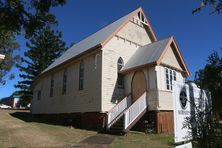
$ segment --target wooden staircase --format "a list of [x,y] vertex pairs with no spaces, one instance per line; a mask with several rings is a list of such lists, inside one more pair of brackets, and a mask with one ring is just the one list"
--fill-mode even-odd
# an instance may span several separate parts
[[[108,112],[107,131],[114,134],[120,134],[127,133],[139,120],[146,112],[147,108],[147,103],[146,92],[144,92],[144,94],[137,100],[133,103],[130,102],[131,101],[131,96],[126,97],[111,110]],[[130,103],[129,105],[129,101]]]
[[115,134],[123,134],[124,128],[124,116],[122,116],[110,127],[109,132]]

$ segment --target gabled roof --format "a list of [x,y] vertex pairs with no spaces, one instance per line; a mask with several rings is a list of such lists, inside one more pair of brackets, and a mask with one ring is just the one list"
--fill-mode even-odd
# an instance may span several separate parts
[[187,76],[189,76],[189,72],[182,56],[179,50],[173,37],[171,37],[158,41],[148,44],[139,48],[129,60],[121,70],[121,73],[126,73],[133,70],[139,69],[150,66],[160,65],[163,58],[169,48],[170,45],[173,44],[175,48],[175,51],[179,58],[179,62],[180,62],[184,71]]
[[129,60],[122,69],[121,72],[127,71],[133,68],[148,64],[155,64],[158,60],[160,57],[165,48],[168,43],[170,39],[171,38],[168,38],[163,40],[157,41],[153,43],[148,44],[139,48]]
[[[88,51],[93,48],[93,49],[98,48],[102,48],[114,35],[118,33],[121,28],[125,26],[132,17],[136,15],[139,11],[145,16],[144,12],[143,12],[142,8],[139,8],[134,11],[122,17],[116,21],[105,27],[93,34],[76,44],[74,45],[69,49],[60,57],[53,62],[49,67],[45,69],[42,73],[44,73],[51,70],[56,67],[70,60],[71,60],[77,56],[87,52]],[[154,33],[146,17],[145,18],[149,26],[151,32],[153,36],[154,40],[156,40],[155,34]]]

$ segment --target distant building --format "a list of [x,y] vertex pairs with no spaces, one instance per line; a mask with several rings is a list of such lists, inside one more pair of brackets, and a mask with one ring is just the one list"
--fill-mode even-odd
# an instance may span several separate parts
[[0,104],[4,104],[13,107],[11,108],[15,108],[19,107],[18,101],[19,103],[19,98],[18,97],[10,96],[11,97],[6,97],[1,99],[0,102]]
[[0,64],[2,62],[5,57],[5,55],[0,54]]

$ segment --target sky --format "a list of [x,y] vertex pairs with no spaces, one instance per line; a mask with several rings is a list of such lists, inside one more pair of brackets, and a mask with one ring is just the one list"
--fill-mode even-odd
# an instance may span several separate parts
[[[205,66],[208,55],[215,50],[219,51],[219,48],[222,47],[222,14],[210,14],[212,11],[209,7],[200,12],[193,15],[192,10],[199,6],[200,0],[170,0],[166,1],[160,0],[91,0],[67,0],[67,2],[64,6],[55,8],[52,9],[52,13],[56,16],[58,23],[57,29],[63,33],[63,39],[66,43],[68,47],[72,42],[77,43],[91,34],[94,33],[103,27],[113,22],[119,18],[129,13],[139,7],[142,7],[156,35],[158,40],[171,36],[174,36],[181,52],[187,65],[191,75],[188,79],[193,80],[196,72],[197,71]],[[19,75],[19,69],[13,68],[10,72],[15,74],[15,79],[7,81],[5,85],[0,85],[0,98],[10,96],[15,90],[14,85],[20,80]],[[25,45],[26,40],[22,37],[17,37],[20,47],[18,53],[23,57],[24,52],[28,50]]]

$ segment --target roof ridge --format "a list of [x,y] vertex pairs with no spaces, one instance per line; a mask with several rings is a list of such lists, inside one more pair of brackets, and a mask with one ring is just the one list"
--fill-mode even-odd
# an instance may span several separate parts
[[103,27],[94,33],[93,33],[72,46],[67,50],[58,58],[41,73],[42,74],[50,70],[63,63],[73,59],[74,58],[82,53],[86,52],[87,50],[92,49],[96,47],[102,47],[107,40],[110,36],[111,35],[123,25],[125,21],[127,21],[135,12],[140,11],[141,8],[138,8],[133,11],[123,16],[111,23]]
[[119,17],[118,18],[113,20],[114,21],[111,21],[102,27],[100,28],[96,31],[95,32],[88,35],[75,44],[69,48],[69,49],[73,47],[74,46],[75,46],[86,39],[93,35],[97,33],[101,30],[116,22],[121,19],[134,12],[138,10],[139,9],[141,9],[141,7],[136,8],[135,10],[131,11],[128,13]]
[[173,36],[168,36],[170,37],[166,37],[160,40],[155,41],[144,45],[139,48],[143,47],[156,43],[161,41],[173,38]]

